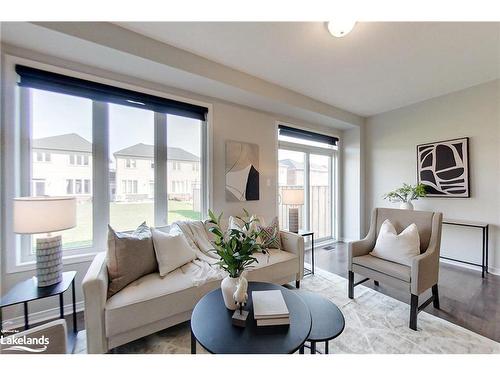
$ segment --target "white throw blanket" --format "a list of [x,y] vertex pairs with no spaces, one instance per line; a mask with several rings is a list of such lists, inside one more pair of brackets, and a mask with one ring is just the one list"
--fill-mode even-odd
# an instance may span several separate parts
[[182,232],[198,258],[182,267],[181,268],[184,273],[192,273],[193,275],[195,285],[201,285],[214,280],[219,280],[225,277],[228,274],[216,264],[220,259],[217,254],[213,251],[214,247],[210,241],[204,223],[200,221],[178,221],[173,224],[173,228],[176,228]]

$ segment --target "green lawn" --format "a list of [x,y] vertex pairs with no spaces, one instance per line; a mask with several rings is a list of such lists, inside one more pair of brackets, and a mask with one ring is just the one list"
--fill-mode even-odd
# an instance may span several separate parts
[[[144,221],[149,225],[154,225],[154,211],[153,202],[148,203],[111,203],[110,208],[110,225],[117,230],[129,230],[134,229]],[[92,207],[91,203],[79,203],[77,211],[77,227],[67,231],[61,232],[63,239],[65,248],[77,248],[89,246],[92,238]],[[185,202],[168,200],[168,222],[171,223],[180,220],[200,220],[200,212],[193,211],[192,202]]]

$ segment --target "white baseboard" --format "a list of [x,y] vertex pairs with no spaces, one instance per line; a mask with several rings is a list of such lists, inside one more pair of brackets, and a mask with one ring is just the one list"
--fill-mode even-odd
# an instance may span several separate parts
[[[28,314],[30,327],[33,324],[42,322],[48,320],[59,319],[59,307],[55,307],[57,308],[53,308],[37,312],[30,313]],[[8,330],[16,329],[24,326],[24,314],[13,318],[4,320],[2,324],[3,329]],[[64,312],[65,316],[72,314],[73,310],[72,304],[68,304],[64,306]],[[80,312],[84,310],[84,301],[80,301],[76,303],[76,311]]]

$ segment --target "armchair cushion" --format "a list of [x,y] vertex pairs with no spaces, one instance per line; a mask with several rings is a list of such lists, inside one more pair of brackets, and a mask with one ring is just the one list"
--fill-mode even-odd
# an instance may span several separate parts
[[391,277],[410,283],[411,279],[411,268],[407,266],[397,263],[375,257],[371,255],[363,255],[365,256],[354,257],[352,260],[353,264],[379,272]]
[[374,249],[370,253],[370,255],[383,259],[409,266],[411,266],[412,258],[420,254],[420,242],[417,225],[412,224],[405,228],[402,232],[398,234],[389,219],[386,219],[382,225],[379,232]]

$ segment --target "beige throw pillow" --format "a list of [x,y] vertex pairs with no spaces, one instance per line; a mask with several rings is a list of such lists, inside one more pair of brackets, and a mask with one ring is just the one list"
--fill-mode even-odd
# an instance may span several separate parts
[[108,226],[108,241],[107,266],[109,279],[108,294],[108,298],[116,293],[132,282],[145,275],[158,271],[158,264],[156,260],[150,228],[144,222],[132,233],[117,232],[110,226]]
[[155,252],[159,267],[160,276],[163,277],[174,270],[195,259],[196,255],[183,234],[176,231],[173,233],[166,233],[152,228],[152,234]]
[[405,265],[410,266],[414,257],[420,254],[420,240],[417,226],[413,223],[406,228],[398,235],[392,223],[386,218],[381,227],[376,241],[375,248],[369,253],[373,256]]

